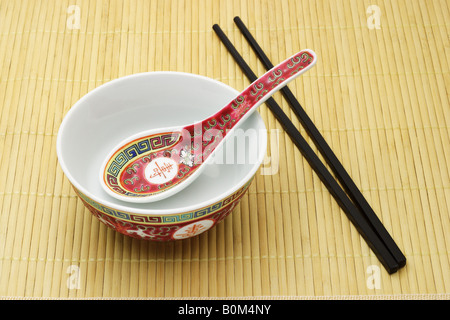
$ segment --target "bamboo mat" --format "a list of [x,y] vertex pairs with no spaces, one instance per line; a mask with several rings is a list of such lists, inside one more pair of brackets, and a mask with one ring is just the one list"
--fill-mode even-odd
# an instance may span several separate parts
[[[106,0],[3,1],[0,7],[0,298],[98,298],[251,297],[286,298],[403,298],[447,299],[450,292],[449,254],[450,250],[450,100],[450,3],[446,0],[321,0],[245,1],[171,0],[148,1]],[[162,70],[182,71],[208,76],[241,90],[249,83],[211,29],[214,22],[219,24],[258,75],[265,71],[231,20],[237,15],[241,17],[275,64],[303,48],[315,49],[319,59],[316,67],[289,85],[407,257],[407,266],[396,274],[389,276],[266,107],[258,109],[268,127],[270,163],[263,164],[266,175],[259,172],[241,203],[225,221],[206,233],[192,239],[168,243],[155,243],[131,239],[109,229],[93,217],[76,197],[58,164],[55,149],[57,132],[64,115],[81,96],[107,81],[133,73]],[[300,128],[298,120],[279,94],[274,97]]]

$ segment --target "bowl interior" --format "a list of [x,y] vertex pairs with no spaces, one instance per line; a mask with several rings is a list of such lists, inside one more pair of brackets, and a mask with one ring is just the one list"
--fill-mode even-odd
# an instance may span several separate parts
[[183,211],[188,208],[200,207],[221,199],[244,184],[256,172],[262,161],[266,152],[267,136],[265,125],[259,114],[255,112],[236,129],[234,133],[199,177],[191,184],[177,194],[163,200],[151,203],[130,203],[118,200],[108,195],[101,187],[98,178],[102,163],[112,148],[125,138],[145,130],[188,124],[201,120],[215,113],[239,93],[235,90],[217,81],[204,77],[185,73],[171,72],[151,72],[132,75],[114,80],[95,89],[78,101],[67,114],[59,130],[57,151],[61,166],[71,182],[79,190],[102,204],[116,208],[126,207],[130,211],[167,213]]

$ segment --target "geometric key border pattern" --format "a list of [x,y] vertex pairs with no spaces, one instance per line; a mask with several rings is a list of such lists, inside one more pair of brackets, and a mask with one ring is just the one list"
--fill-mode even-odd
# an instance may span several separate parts
[[85,202],[101,212],[116,219],[143,224],[172,224],[194,220],[213,214],[240,196],[248,187],[253,179],[252,178],[241,188],[225,199],[203,208],[188,212],[178,214],[154,216],[148,215],[143,215],[118,211],[112,208],[100,204],[94,201],[79,191],[74,187],[75,191]]

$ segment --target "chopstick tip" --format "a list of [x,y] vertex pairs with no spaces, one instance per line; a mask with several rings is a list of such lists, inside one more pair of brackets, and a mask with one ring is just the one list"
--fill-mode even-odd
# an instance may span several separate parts
[[407,257],[402,257],[402,259],[398,261],[399,267],[400,268],[404,267],[405,266],[407,261],[406,258]]

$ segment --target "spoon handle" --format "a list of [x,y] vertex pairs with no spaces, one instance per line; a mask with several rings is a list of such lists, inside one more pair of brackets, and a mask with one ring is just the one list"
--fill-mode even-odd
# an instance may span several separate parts
[[[276,92],[285,86],[291,81],[311,68],[316,62],[316,56],[314,52],[310,50],[303,50],[282,62],[267,72],[249,86],[236,98],[218,112],[210,117],[194,125],[195,128],[201,128],[201,134],[205,142],[203,143],[204,149],[202,157],[204,161],[214,150],[223,138],[239,123],[244,120],[263,103]],[[200,130],[196,129],[196,135],[200,135]]]
[[160,129],[151,133],[140,134],[136,137],[131,137],[107,157],[100,176],[101,182],[107,192],[113,196],[123,200],[138,202],[150,202],[170,196],[188,185],[201,171],[202,165],[220,145],[226,135],[231,133],[238,123],[245,120],[260,105],[288,83],[312,67],[316,61],[315,53],[309,50],[303,50],[270,70],[248,87],[237,97],[215,114],[205,120],[183,127]]

